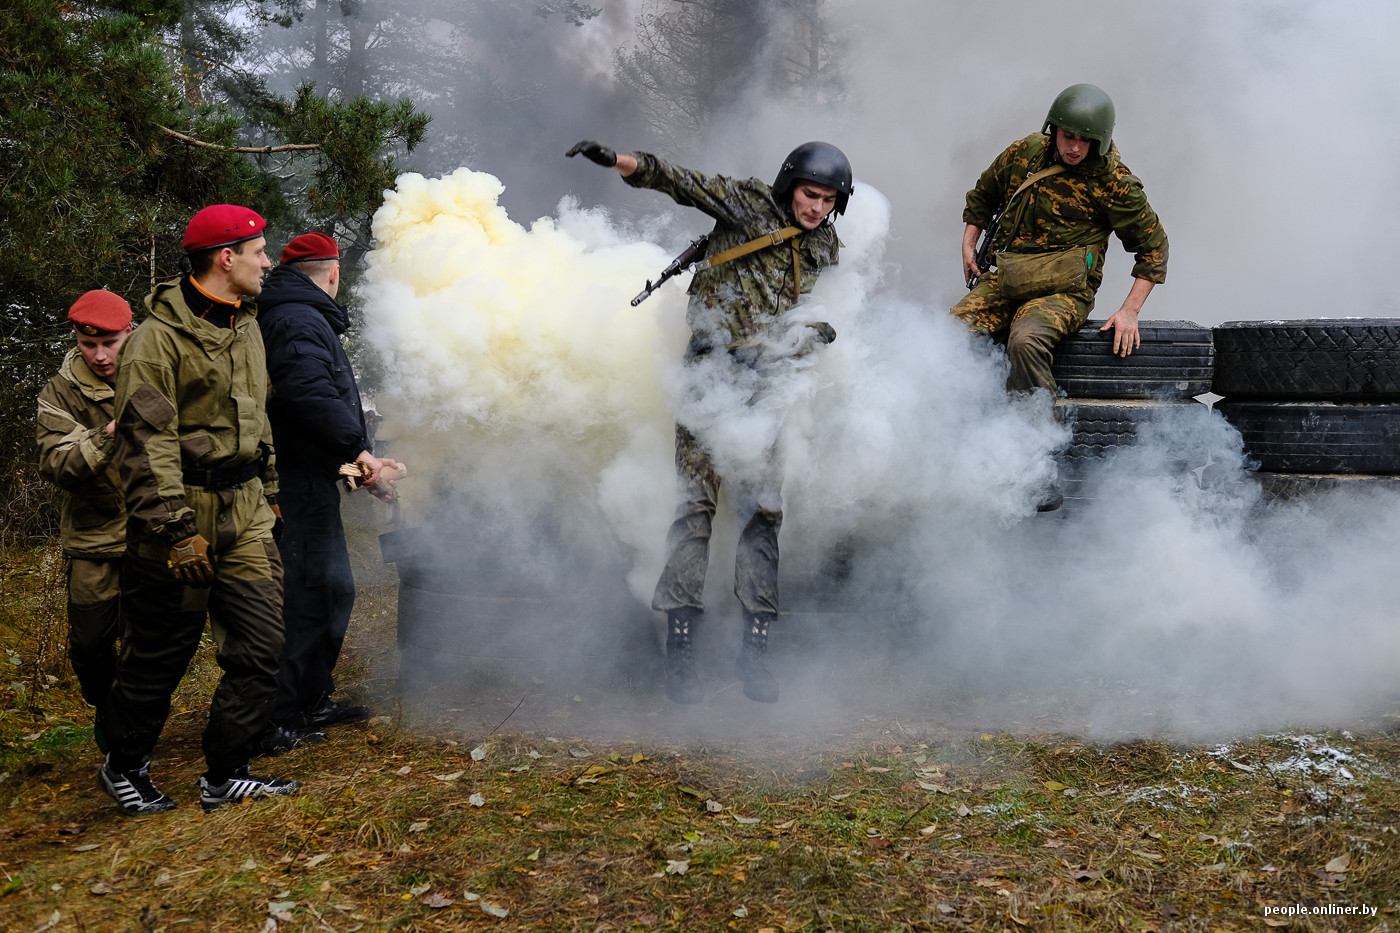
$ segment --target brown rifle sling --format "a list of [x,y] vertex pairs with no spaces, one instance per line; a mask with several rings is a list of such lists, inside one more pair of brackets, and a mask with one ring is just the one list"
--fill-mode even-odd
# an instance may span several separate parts
[[[1011,202],[1015,200],[1019,194],[1036,182],[1044,178],[1061,173],[1065,170],[1065,164],[1057,163],[1049,167],[1033,174],[1027,178],[1023,182],[1007,200],[1007,209],[1009,209]],[[1025,205],[1030,202],[1026,198],[1017,206],[1017,210],[1008,228],[1009,234],[1014,233],[1018,226],[1024,213]]]
[[689,271],[694,273],[710,269],[764,248],[780,244],[788,240],[791,244],[795,286],[794,303],[801,298],[801,282],[800,261],[797,237],[805,230],[796,226],[787,226],[779,230],[768,233],[691,265]]

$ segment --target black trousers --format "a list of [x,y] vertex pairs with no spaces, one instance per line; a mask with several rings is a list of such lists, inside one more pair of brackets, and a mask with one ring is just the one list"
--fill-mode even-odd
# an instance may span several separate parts
[[68,602],[67,609],[69,658],[84,698],[90,705],[97,706],[102,702],[111,686],[117,666],[117,648],[120,631],[120,584],[121,558],[79,557],[70,558],[68,569]]
[[338,479],[279,465],[280,490],[278,498],[285,524],[280,546],[284,567],[284,591],[283,610],[285,646],[277,678],[277,698],[272,718],[274,725],[293,728],[303,726],[305,715],[335,691],[333,673],[345,638],[355,598],[355,589],[341,514],[341,494]]
[[255,481],[226,491],[187,486],[184,497],[195,511],[199,530],[207,540],[216,578],[210,588],[188,588],[175,580],[167,564],[170,543],[150,536],[130,540],[122,571],[123,641],[114,682],[97,714],[116,767],[129,771],[151,754],[169,715],[172,696],[199,646],[208,613],[217,645],[216,661],[224,672],[211,700],[202,746],[210,775],[224,776],[247,763],[272,711],[277,665],[282,649],[282,565],[272,534],[273,516],[262,495],[261,484]]

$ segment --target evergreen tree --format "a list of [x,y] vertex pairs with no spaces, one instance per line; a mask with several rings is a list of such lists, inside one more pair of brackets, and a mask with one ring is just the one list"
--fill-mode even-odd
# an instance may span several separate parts
[[[138,307],[154,281],[178,274],[183,229],[192,213],[212,202],[243,203],[256,209],[281,231],[343,223],[362,231],[396,173],[390,146],[414,147],[422,139],[428,120],[406,103],[318,98],[307,86],[285,101],[266,93],[255,74],[237,75],[230,59],[192,51],[175,37],[213,34],[190,12],[232,7],[218,0],[112,0],[99,4],[54,0],[8,0],[0,28],[0,279],[7,306],[0,322],[0,447],[13,462],[0,478],[0,497],[12,504],[42,495],[33,466],[33,402],[70,342],[65,310],[84,290],[108,286]],[[43,528],[30,509],[5,509],[0,540]]]

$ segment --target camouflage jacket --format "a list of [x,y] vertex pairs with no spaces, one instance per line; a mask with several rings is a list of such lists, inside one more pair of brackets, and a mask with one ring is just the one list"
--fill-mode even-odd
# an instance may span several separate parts
[[126,513],[115,459],[121,443],[117,436],[107,434],[104,427],[114,418],[113,387],[92,374],[76,347],[65,356],[58,374],[49,381],[39,395],[36,431],[40,473],[63,490],[59,531],[65,555],[79,557],[118,557],[125,549]]
[[[792,241],[766,247],[712,269],[697,273],[690,282],[687,321],[693,334],[690,352],[701,352],[754,337],[777,322],[801,296],[794,294]],[[777,205],[769,185],[756,178],[737,180],[722,176],[704,174],[673,165],[652,154],[637,151],[638,169],[624,180],[631,186],[662,191],[679,204],[697,208],[716,220],[707,247],[709,257],[795,223],[790,205]],[[830,223],[797,236],[802,295],[810,292],[823,268],[837,263],[839,244],[834,227]]]
[[[1088,246],[1097,257],[1090,271],[1090,287],[1096,291],[1102,281],[1104,249],[1112,232],[1135,257],[1132,275],[1160,285],[1165,279],[1168,255],[1168,238],[1138,179],[1121,162],[1117,148],[1112,144],[1106,156],[1094,155],[1058,174],[1039,180],[1018,197],[1001,226],[993,248],[999,251],[1033,253]],[[1012,144],[1002,152],[967,194],[963,221],[986,229],[994,215],[1027,177],[1052,165],[1053,145],[1048,134],[1036,133]],[[1022,201],[1030,198],[1014,229],[1011,224]]]
[[258,464],[265,496],[273,496],[277,491],[271,432],[265,409],[269,389],[264,349],[254,306],[245,301],[229,326],[218,326],[196,315],[190,305],[213,305],[192,287],[185,278],[159,284],[145,301],[150,314],[124,343],[116,386],[117,429],[124,441],[121,472],[133,534],[153,533],[174,542],[196,533],[194,514],[185,501],[183,475],[186,470],[230,471]]

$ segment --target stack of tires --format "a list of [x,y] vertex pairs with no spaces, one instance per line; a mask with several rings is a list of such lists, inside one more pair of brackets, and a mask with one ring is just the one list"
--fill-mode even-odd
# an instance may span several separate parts
[[1352,319],[1348,320],[1236,321],[1213,328],[1216,359],[1212,391],[1224,398],[1215,407],[1241,432],[1247,453],[1258,463],[1259,477],[1265,497],[1284,498],[1359,484],[1393,486],[1400,471],[1400,319]]
[[[1144,321],[1139,324],[1141,347],[1125,358],[1113,353],[1113,331],[1101,331],[1103,321],[1089,321],[1075,333],[1067,336],[1056,346],[1052,370],[1065,397],[1056,400],[1057,414],[1072,430],[1071,442],[1061,459],[1061,475],[1069,511],[1092,495],[1086,481],[1093,466],[1136,442],[1140,430],[1147,424],[1165,417],[1210,417],[1208,408],[1192,399],[1211,390],[1215,356],[1211,329],[1189,321]],[[1186,462],[1191,456],[1183,451],[1183,469],[1201,465]]]

